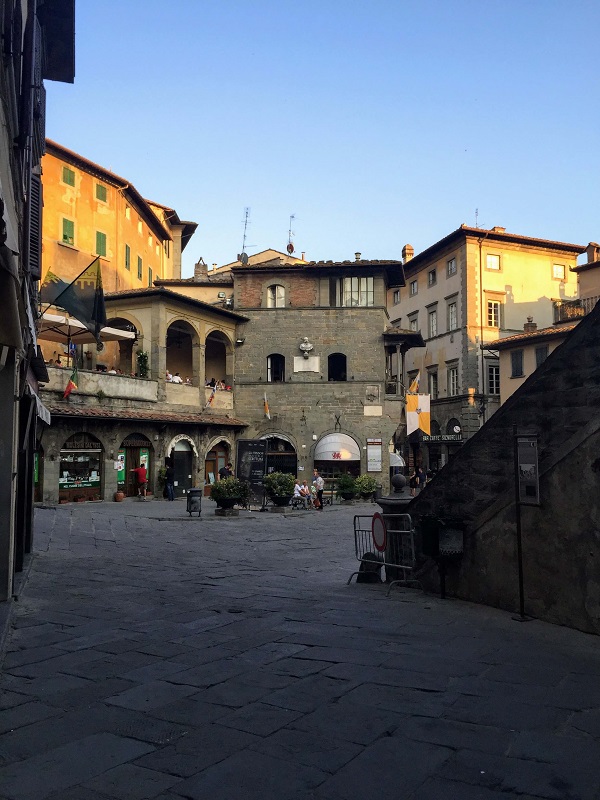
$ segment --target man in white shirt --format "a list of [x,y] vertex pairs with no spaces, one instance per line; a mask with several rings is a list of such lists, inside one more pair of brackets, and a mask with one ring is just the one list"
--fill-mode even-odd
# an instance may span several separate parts
[[172,377],[171,382],[173,383],[180,384],[184,383],[179,373],[178,372]]

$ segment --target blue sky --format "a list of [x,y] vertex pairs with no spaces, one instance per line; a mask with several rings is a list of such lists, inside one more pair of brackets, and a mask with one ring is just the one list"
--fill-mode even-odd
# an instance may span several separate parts
[[221,264],[234,260],[242,245],[245,207],[250,209],[246,251],[251,254],[270,247],[285,251],[291,214],[295,248],[312,260],[353,258],[356,250],[366,259],[401,258],[402,245],[410,242],[418,253],[463,223],[480,227],[505,226],[509,232],[584,244],[600,237],[597,190],[600,167],[600,81],[594,41],[600,22],[600,4],[594,0],[360,0],[170,0],[76,2],[76,84],[48,83],[47,136],[127,178],[146,197],[174,207],[182,218],[198,222],[198,229],[184,253],[184,276],[190,275],[198,258]]

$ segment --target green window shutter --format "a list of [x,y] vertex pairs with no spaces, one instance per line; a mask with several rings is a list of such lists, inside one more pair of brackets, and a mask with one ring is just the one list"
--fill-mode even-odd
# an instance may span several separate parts
[[142,280],[143,269],[143,265],[142,258],[138,256],[137,262],[138,266],[138,279]]
[[153,281],[153,272],[151,268],[148,268],[148,286],[151,287],[152,287]]
[[70,245],[74,245],[74,222],[67,219],[63,219],[62,226],[62,243]]
[[106,257],[106,249],[107,239],[106,234],[98,231],[96,233],[96,254],[103,257]]
[[101,184],[96,184],[96,199],[102,202],[107,202],[107,187]]
[[64,183],[70,186],[75,186],[75,172],[69,168],[63,165],[62,174],[62,179]]
[[125,268],[128,270],[132,269],[131,268],[131,253],[130,246],[126,244],[125,247]]

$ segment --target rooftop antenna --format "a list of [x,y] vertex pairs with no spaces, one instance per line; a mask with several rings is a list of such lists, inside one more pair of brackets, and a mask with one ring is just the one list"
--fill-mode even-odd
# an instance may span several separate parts
[[475,211],[475,227],[478,228],[478,208],[476,208]]
[[288,243],[286,248],[289,255],[292,255],[295,249],[292,241],[292,237],[294,234],[292,230],[292,223],[295,218],[295,214],[291,214],[289,220]]
[[248,262],[248,256],[246,252],[246,245],[247,227],[249,223],[250,208],[245,206],[244,213],[244,227],[242,248],[242,252],[237,255],[237,260],[244,266],[246,266]]

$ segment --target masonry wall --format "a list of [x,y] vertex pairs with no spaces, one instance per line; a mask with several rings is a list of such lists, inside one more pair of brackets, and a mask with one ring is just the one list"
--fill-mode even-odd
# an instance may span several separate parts
[[[514,611],[518,610],[518,579],[516,555],[516,522],[513,432],[539,435],[540,507],[522,507],[522,525],[525,601],[525,612],[539,618],[600,634],[600,362],[600,307],[585,319],[525,383],[464,446],[408,508],[417,523],[424,514],[458,517],[466,522],[465,553],[459,564],[451,568],[447,581],[448,594]],[[429,588],[437,588],[437,571],[433,569],[425,579]]]

